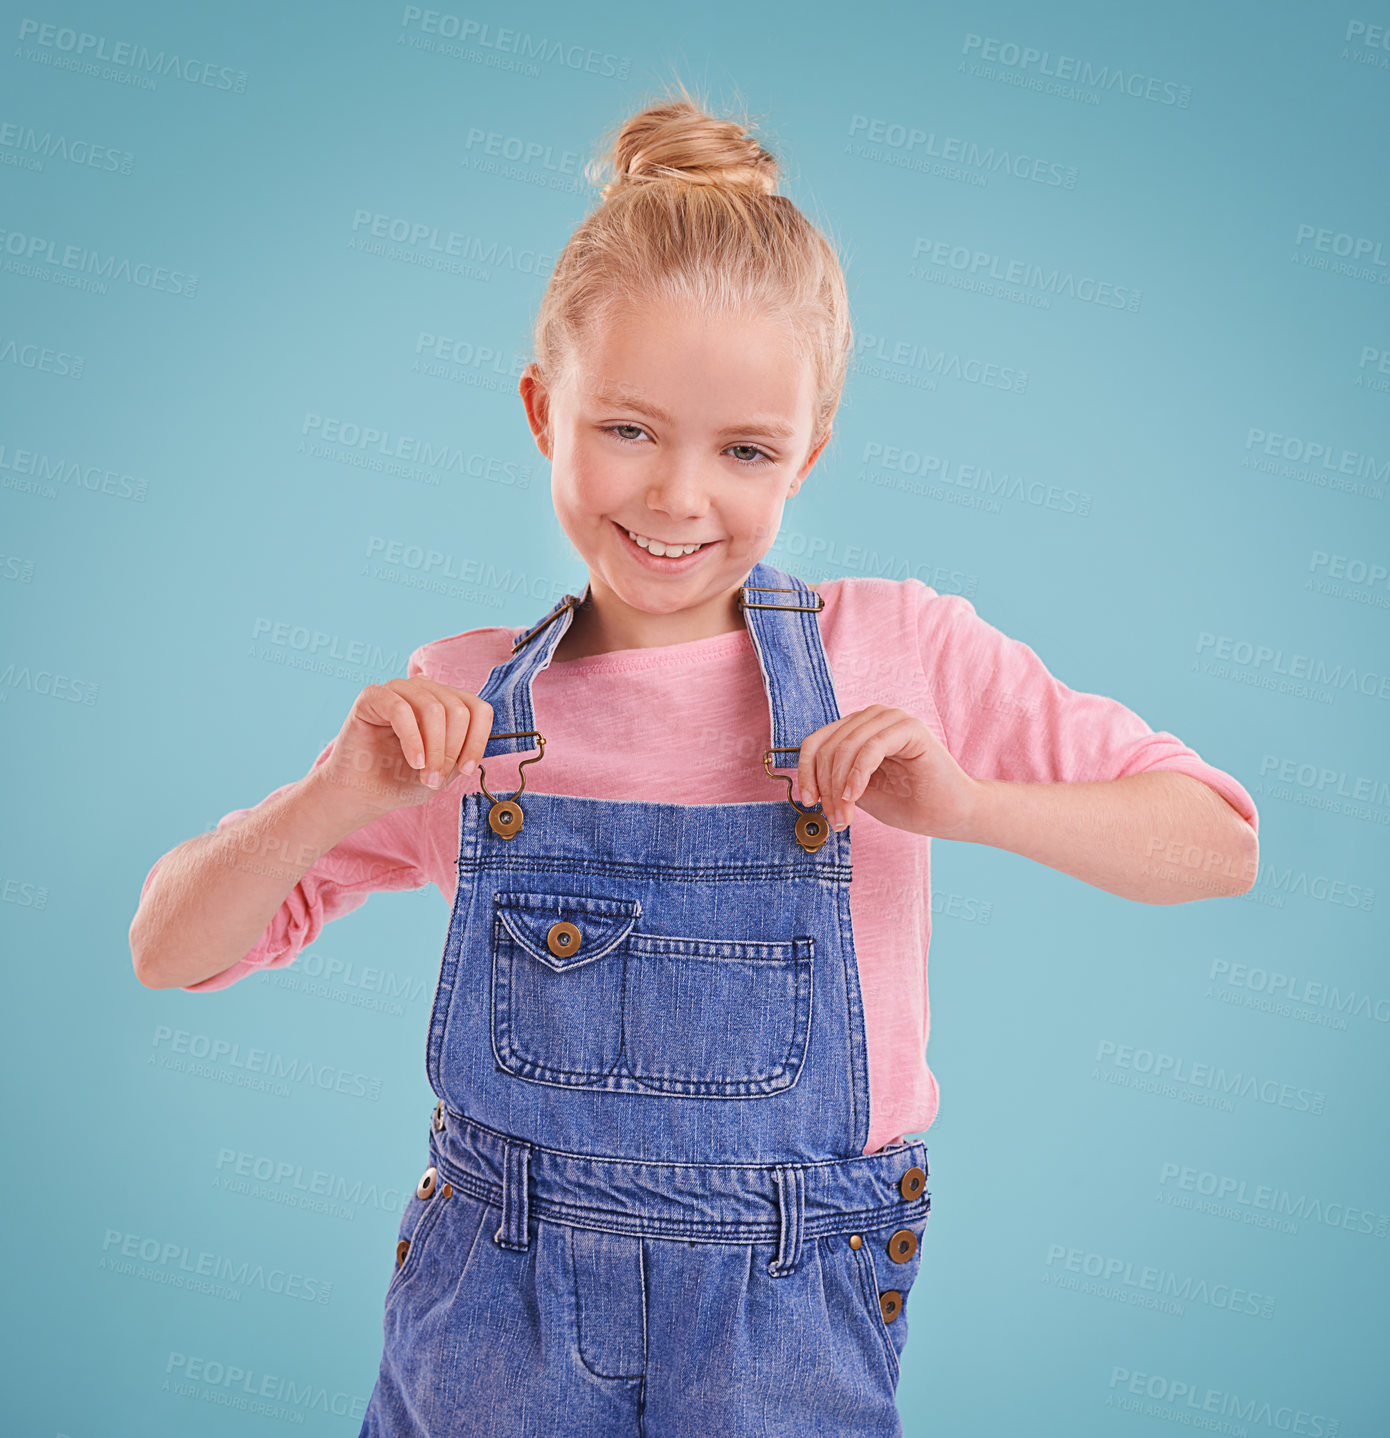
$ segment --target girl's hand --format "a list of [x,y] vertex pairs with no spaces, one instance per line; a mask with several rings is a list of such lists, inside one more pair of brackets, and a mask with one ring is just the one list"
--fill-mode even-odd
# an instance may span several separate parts
[[799,800],[806,805],[820,800],[833,829],[843,829],[852,820],[856,801],[871,816],[894,827],[932,837],[951,838],[965,832],[978,802],[980,783],[968,776],[924,722],[900,709],[876,703],[815,730],[801,745],[796,784]]
[[327,759],[312,772],[347,797],[354,808],[382,814],[427,801],[476,768],[491,734],[493,707],[473,693],[418,675],[366,686],[357,697]]

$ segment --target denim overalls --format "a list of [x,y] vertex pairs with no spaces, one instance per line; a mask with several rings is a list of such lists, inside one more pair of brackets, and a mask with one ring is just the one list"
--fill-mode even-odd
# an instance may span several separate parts
[[[429,1125],[428,1165],[403,1214],[385,1305],[383,1358],[360,1435],[514,1438],[812,1438],[902,1434],[894,1396],[929,1203],[925,1144],[904,1141],[865,1156],[869,1091],[860,984],[850,923],[850,831],[832,832],[820,806],[800,808],[773,758],[840,715],[815,615],[824,601],[798,578],[759,562],[738,595],[764,677],[771,719],[767,802],[689,805],[553,795],[521,786],[506,800],[481,789],[462,798],[457,892],[428,1030],[427,1075],[438,1101]],[[530,690],[572,619],[576,596],[568,595],[518,640],[479,691],[495,711],[485,757],[543,748]],[[681,764],[680,715],[673,715],[671,764]]]

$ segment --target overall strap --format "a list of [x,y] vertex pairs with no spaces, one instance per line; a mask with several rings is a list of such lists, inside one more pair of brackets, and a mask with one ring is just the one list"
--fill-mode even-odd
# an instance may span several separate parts
[[484,750],[485,758],[537,749],[531,688],[534,677],[549,664],[555,648],[572,621],[574,606],[580,602],[580,596],[567,593],[549,612],[514,640],[511,656],[494,666],[478,695],[493,707],[492,732]]
[[[796,767],[800,742],[812,732],[841,717],[817,619],[824,600],[803,581],[762,561],[754,566],[739,593],[738,601],[759,662],[771,718],[772,769]],[[555,606],[514,640],[511,656],[494,667],[478,694],[493,707],[492,733],[484,750],[484,758],[537,749],[531,682],[548,665],[582,598],[568,593]]]
[[801,579],[763,562],[757,563],[740,591],[739,601],[761,667],[771,718],[772,769],[797,767],[800,744],[809,734],[841,717],[817,619],[825,601]]

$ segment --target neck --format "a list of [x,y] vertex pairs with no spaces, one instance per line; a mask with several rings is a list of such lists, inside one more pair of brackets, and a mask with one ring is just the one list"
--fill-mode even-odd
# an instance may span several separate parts
[[709,638],[745,628],[744,616],[737,603],[738,588],[696,606],[667,614],[655,614],[629,606],[611,592],[594,585],[591,581],[552,657],[561,661],[598,655],[617,650],[651,648]]

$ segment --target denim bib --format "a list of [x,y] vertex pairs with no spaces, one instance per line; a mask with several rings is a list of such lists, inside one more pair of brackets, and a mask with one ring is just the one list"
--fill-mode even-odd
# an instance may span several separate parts
[[[403,1216],[387,1301],[384,1361],[362,1433],[552,1433],[757,1432],[770,1400],[760,1385],[741,1389],[725,1328],[771,1361],[790,1344],[822,1345],[817,1382],[786,1398],[784,1433],[804,1434],[862,1432],[899,1432],[893,1398],[907,1325],[903,1312],[929,1207],[925,1145],[903,1141],[865,1156],[870,1103],[862,1001],[850,913],[850,831],[832,832],[821,808],[797,805],[789,778],[804,737],[841,717],[817,621],[823,599],[796,576],[759,562],[738,594],[768,696],[767,801],[702,805],[601,799],[544,793],[544,734],[537,730],[531,687],[571,623],[577,597],[570,594],[521,635],[478,692],[494,709],[478,791],[462,797],[457,890],[428,1028],[426,1070],[438,1102],[429,1127],[429,1166]],[[487,790],[486,759],[533,749],[510,796]],[[700,1374],[719,1391],[720,1424],[692,1397]],[[575,1406],[564,1423],[534,1410],[539,1390]],[[699,1319],[698,1293],[732,1286],[728,1302]],[[534,1358],[544,1350],[556,1372],[538,1378]],[[668,1275],[658,1300],[650,1284],[654,1270]]]

